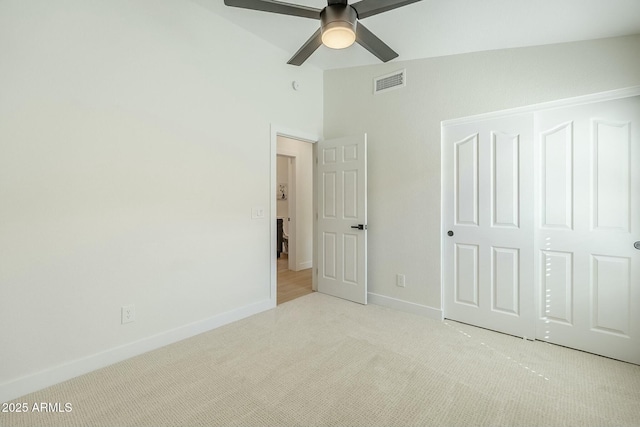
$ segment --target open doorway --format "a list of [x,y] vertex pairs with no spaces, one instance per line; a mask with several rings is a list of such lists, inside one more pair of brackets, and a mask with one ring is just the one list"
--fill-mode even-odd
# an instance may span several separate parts
[[[271,304],[277,306],[277,220],[276,209],[278,201],[276,168],[277,154],[296,158],[294,162],[296,174],[304,170],[311,173],[311,194],[289,188],[289,197],[300,197],[305,194],[311,199],[306,206],[311,206],[311,233],[308,242],[311,248],[311,262],[299,255],[299,250],[294,250],[294,245],[300,245],[299,224],[295,223],[292,215],[289,224],[288,257],[296,256],[296,261],[288,260],[298,270],[311,268],[312,290],[363,304],[367,303],[367,262],[366,238],[367,234],[366,195],[366,149],[367,143],[366,134],[325,140],[319,145],[317,136],[287,130],[271,125],[271,207],[270,211],[271,227]],[[295,154],[282,147],[278,151],[277,142],[280,137],[297,141],[311,148],[311,165],[301,162]],[[296,223],[299,216],[298,209],[302,204],[296,200]],[[329,223],[341,229],[332,231]],[[291,235],[292,231],[298,233],[294,239]],[[321,172],[323,178],[317,178]]]
[[275,184],[276,206],[276,234],[275,238],[276,252],[277,304],[281,304],[312,292],[313,250],[314,246],[313,165],[313,143],[281,135],[276,136],[276,180]]

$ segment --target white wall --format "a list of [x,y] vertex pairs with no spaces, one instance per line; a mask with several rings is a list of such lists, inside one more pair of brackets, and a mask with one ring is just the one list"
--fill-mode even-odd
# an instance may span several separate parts
[[[320,134],[322,125],[322,72],[312,67],[286,66],[288,55],[189,0],[29,0],[3,0],[0,7],[0,402],[164,343],[274,305],[276,300],[270,293],[270,220],[251,220],[252,207],[263,207],[268,214],[272,203],[270,179],[270,123]],[[135,303],[138,321],[120,325],[120,306]],[[302,90],[292,91],[291,80],[300,81]]]
[[[324,136],[328,138],[368,132],[369,187],[368,198],[369,291],[375,295],[372,300],[436,315],[441,308],[440,258],[441,254],[441,206],[440,131],[441,121],[461,117],[626,87],[640,85],[640,36],[468,54],[347,69],[327,71],[324,76]],[[373,96],[371,79],[403,68],[407,69],[407,87]],[[395,273],[406,274],[406,288],[395,287]]]
[[290,252],[295,247],[295,271],[311,268],[313,253],[313,144],[281,136],[277,137],[277,153],[296,158],[292,163],[294,170],[292,171],[295,175],[295,183],[289,183],[290,197],[289,201],[290,217],[293,202],[295,206],[295,243],[293,247],[290,240]]

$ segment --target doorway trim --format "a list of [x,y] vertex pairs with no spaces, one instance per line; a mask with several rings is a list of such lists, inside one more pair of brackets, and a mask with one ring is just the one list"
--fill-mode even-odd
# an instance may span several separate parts
[[[270,299],[273,307],[277,306],[277,253],[274,242],[276,241],[277,225],[276,186],[277,184],[277,142],[278,136],[289,138],[313,144],[313,153],[312,158],[316,158],[316,143],[320,140],[320,136],[316,134],[285,127],[272,123],[270,127],[270,208],[269,214],[270,228],[270,238],[269,242],[270,252]],[[315,176],[316,164],[314,160],[313,165],[313,206],[312,211],[317,213],[317,204],[316,195],[317,193]],[[313,224],[312,246],[313,250],[312,260],[314,269],[317,263],[316,258],[315,240],[316,228],[316,222],[314,219]],[[316,275],[312,273],[312,289],[317,290]]]

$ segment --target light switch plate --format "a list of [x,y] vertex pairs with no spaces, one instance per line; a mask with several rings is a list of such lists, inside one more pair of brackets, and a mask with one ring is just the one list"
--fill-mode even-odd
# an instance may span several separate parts
[[252,219],[264,219],[265,217],[265,208],[263,207],[255,207],[253,208],[252,209]]

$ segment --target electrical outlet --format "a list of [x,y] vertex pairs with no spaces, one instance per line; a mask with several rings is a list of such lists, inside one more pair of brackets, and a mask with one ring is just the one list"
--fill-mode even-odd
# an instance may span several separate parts
[[397,274],[396,277],[396,286],[401,287],[405,287],[405,275],[403,274]]
[[124,324],[133,322],[136,320],[135,305],[128,305],[126,306],[122,306],[121,311],[121,323]]

